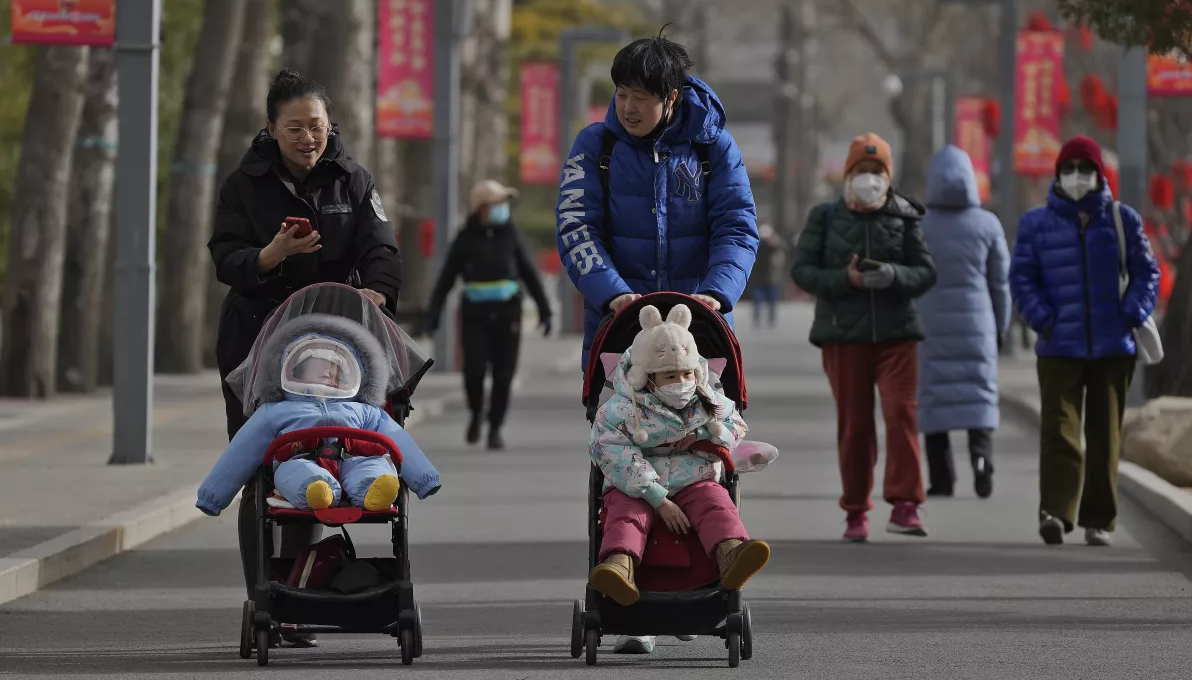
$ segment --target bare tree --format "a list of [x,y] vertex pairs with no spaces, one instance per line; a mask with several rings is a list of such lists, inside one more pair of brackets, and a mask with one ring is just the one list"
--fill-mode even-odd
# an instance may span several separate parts
[[115,59],[112,50],[91,50],[89,70],[83,89],[85,99],[72,166],[61,299],[60,330],[58,342],[58,390],[70,392],[91,392],[96,388],[100,355],[99,334],[103,307],[104,283],[109,264],[108,247],[112,223],[117,131],[116,105],[117,97]]
[[[231,89],[232,94],[226,109],[219,151],[216,180],[221,183],[236,169],[255,136],[265,124],[265,103],[270,80],[270,43],[274,35],[272,16],[272,3],[268,0],[246,0],[241,37]],[[203,337],[204,343],[203,353],[205,365],[209,368],[215,367],[215,342],[221,306],[228,289],[213,276],[209,276]]]
[[87,73],[88,47],[38,47],[33,86],[23,133],[20,161],[15,182],[12,219],[7,259],[7,276],[2,298],[4,339],[0,345],[0,395],[48,397],[55,392],[60,300],[68,188],[74,147],[84,99],[82,85]]
[[339,0],[333,3],[322,0],[286,0],[282,10],[283,65],[314,79],[326,87],[333,104],[332,120],[341,125],[341,134],[351,156],[367,168],[371,165],[375,101],[375,59],[376,3],[370,0]]
[[203,335],[200,331],[205,317],[208,278],[211,267],[206,247],[212,214],[218,147],[211,141],[220,139],[244,16],[244,0],[207,0],[195,59],[188,81],[174,154],[164,236],[163,262],[158,317],[157,366],[160,371],[174,373],[196,373],[203,367]]
[[505,110],[510,81],[509,48],[512,9],[510,0],[492,0],[476,5],[473,30],[461,47],[461,70],[460,133],[461,201],[476,182],[489,178],[504,181],[507,162],[508,117]]

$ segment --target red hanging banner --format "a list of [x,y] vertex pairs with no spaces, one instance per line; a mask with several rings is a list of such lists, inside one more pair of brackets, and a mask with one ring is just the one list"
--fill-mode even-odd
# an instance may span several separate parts
[[975,172],[981,204],[988,203],[991,193],[990,157],[990,141],[986,129],[986,120],[987,100],[979,97],[961,97],[956,100],[955,141],[956,145],[970,156]]
[[1061,147],[1059,107],[1060,81],[1063,77],[1063,60],[1064,42],[1062,34],[1056,31],[1021,31],[1017,39],[1018,65],[1016,83],[1017,109],[1015,113],[1014,146],[1014,170],[1019,174],[1031,176],[1049,176],[1054,174],[1054,163]]
[[553,184],[558,183],[561,169],[559,155],[559,72],[556,64],[540,62],[523,62],[520,72],[521,92],[521,114],[520,181],[526,184]]
[[378,5],[379,50],[378,54],[376,132],[379,136],[412,139],[430,138],[433,134],[433,35],[434,19],[433,0],[379,0]]
[[1147,65],[1147,75],[1148,95],[1153,96],[1185,96],[1192,95],[1192,64],[1173,54],[1168,55],[1149,55]]
[[12,0],[11,10],[12,42],[63,45],[86,45],[102,47],[112,47],[115,37],[115,0]]

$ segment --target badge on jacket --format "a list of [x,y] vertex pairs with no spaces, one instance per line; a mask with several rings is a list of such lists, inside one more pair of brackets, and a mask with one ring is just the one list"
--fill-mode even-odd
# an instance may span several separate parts
[[678,162],[674,172],[674,178],[676,186],[676,194],[680,197],[686,198],[689,202],[696,202],[701,200],[700,179],[702,175],[698,161],[690,165],[686,162]]
[[386,222],[388,221],[378,192],[374,189],[371,194],[370,201],[373,210],[379,221]]

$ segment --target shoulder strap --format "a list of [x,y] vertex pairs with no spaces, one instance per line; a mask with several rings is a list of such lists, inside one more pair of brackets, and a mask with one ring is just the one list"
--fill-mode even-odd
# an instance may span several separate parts
[[1126,252],[1127,246],[1121,214],[1120,207],[1120,202],[1114,201],[1112,208],[1119,248],[1119,295],[1124,294],[1129,284],[1129,276],[1127,268],[1127,257]]
[[603,128],[602,143],[600,156],[598,160],[600,181],[602,189],[603,219],[604,243],[606,250],[611,250],[611,238],[609,238],[609,226],[611,222],[610,207],[610,181],[609,181],[612,151],[617,141],[615,133],[607,128]]
[[826,246],[828,239],[828,233],[836,217],[840,203],[844,199],[839,199],[830,203],[826,209],[823,238],[821,240],[820,265],[822,268],[824,261],[824,257],[826,253]]
[[707,192],[707,183],[711,173],[711,164],[709,158],[709,145],[693,142],[691,145],[700,163],[702,173],[704,190],[705,196]]

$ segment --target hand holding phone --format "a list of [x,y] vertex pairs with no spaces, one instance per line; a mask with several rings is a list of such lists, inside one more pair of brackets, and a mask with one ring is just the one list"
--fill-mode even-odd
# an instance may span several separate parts
[[288,229],[288,233],[294,238],[306,238],[312,233],[313,229],[309,219],[301,217],[286,217],[284,223]]
[[862,272],[875,271],[883,266],[882,262],[867,258],[860,260],[858,264],[857,269]]

